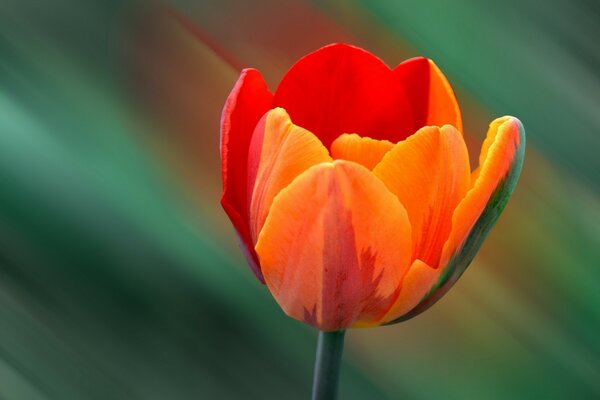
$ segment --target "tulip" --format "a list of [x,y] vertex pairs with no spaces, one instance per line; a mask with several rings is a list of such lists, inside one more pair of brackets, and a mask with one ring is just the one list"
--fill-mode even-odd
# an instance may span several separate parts
[[523,162],[525,143],[524,128],[518,119],[508,116],[492,121],[479,156],[479,166],[472,171],[463,135],[461,113],[452,88],[434,62],[422,57],[410,59],[391,69],[366,50],[343,44],[331,44],[301,58],[286,74],[273,95],[257,70],[245,68],[228,98],[222,115],[221,144],[223,187],[222,204],[236,229],[246,257],[256,276],[263,281],[286,314],[326,332],[339,332],[352,327],[370,327],[406,320],[426,310],[448,291],[466,269],[514,190]]

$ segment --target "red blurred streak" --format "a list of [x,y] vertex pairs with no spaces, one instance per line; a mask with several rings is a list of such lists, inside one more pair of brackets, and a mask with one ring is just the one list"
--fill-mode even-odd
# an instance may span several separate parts
[[239,71],[244,68],[242,62],[229,52],[222,46],[206,31],[199,26],[185,15],[178,10],[170,6],[164,5],[164,9],[167,15],[171,15],[181,24],[184,29],[214,52],[218,56],[225,62],[231,66],[234,69]]
[[323,14],[319,8],[300,0],[289,0],[284,2],[272,0],[257,0],[249,2],[234,0],[223,0],[216,3],[208,4],[201,2],[194,5],[194,9],[187,11],[188,18],[193,21],[212,37],[217,39],[220,47],[228,54],[234,54],[237,59],[242,61],[241,66],[257,68],[262,72],[271,90],[275,88],[286,70],[300,57],[329,43],[337,42],[356,43],[355,39],[333,21]]
[[[216,5],[197,4],[199,8],[208,7],[215,12],[185,13],[167,5],[151,6],[136,13],[132,21],[125,54],[133,95],[142,109],[147,110],[149,119],[168,128],[155,130],[160,136],[148,136],[161,157],[167,157],[169,166],[187,181],[194,191],[208,189],[217,196],[219,189],[219,158],[218,153],[219,123],[224,102],[241,68],[247,66],[255,66],[270,73],[270,86],[276,86],[277,81],[299,56],[324,44],[350,38],[314,7],[293,0],[283,5],[271,0],[259,0],[250,4],[244,3],[227,8],[231,1],[224,0]],[[204,182],[202,189],[198,187],[198,181]],[[309,22],[311,29],[305,29]]]
[[144,131],[144,138],[161,161],[159,165],[166,168],[171,176],[181,179],[180,184],[193,198],[195,203],[209,207],[208,216],[222,215],[217,212],[220,194],[219,128],[220,116],[224,101],[237,76],[237,71],[233,65],[236,61],[223,50],[218,54],[218,46],[207,44],[190,31],[175,14],[171,8],[161,7],[150,7],[143,12],[138,12],[130,23],[130,29],[125,46],[125,61],[130,92],[136,104],[145,115],[145,119],[154,129]]

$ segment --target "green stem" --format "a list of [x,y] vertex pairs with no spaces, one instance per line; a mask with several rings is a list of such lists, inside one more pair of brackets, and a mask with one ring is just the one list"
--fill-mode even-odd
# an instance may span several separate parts
[[333,400],[337,399],[339,377],[343,350],[345,331],[327,332],[319,331],[315,365],[313,383],[312,400]]

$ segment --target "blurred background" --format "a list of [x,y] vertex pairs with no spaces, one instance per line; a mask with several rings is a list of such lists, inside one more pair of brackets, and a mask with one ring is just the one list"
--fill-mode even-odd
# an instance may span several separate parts
[[260,68],[272,90],[295,59],[332,41],[357,44],[375,53],[392,66],[411,56],[424,55],[435,60],[453,83],[463,110],[470,151],[476,155],[491,119],[508,113],[522,119],[529,137],[524,171],[514,196],[471,267],[451,292],[428,312],[400,325],[348,333],[340,399],[588,399],[600,397],[600,34],[600,3],[594,0],[506,1],[290,0],[174,0],[165,4],[132,0],[3,0],[0,5],[0,400],[77,399],[309,399],[317,332],[286,317],[246,266],[229,222],[220,207],[219,119],[222,106],[242,67]]

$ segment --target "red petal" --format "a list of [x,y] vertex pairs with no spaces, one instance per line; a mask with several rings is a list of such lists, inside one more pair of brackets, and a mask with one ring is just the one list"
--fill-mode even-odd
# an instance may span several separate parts
[[319,137],[325,146],[329,147],[333,140],[343,133],[355,133],[375,139],[385,139],[396,142],[405,138],[415,131],[410,104],[402,86],[391,69],[379,59],[367,51],[352,46],[341,44],[334,44],[322,48],[300,59],[285,75],[275,94],[275,105],[286,109],[294,123],[312,132]]
[[446,124],[450,124],[462,132],[463,128],[460,110],[453,90],[446,78],[433,61],[422,57],[418,57],[404,61],[393,70],[401,80],[407,95],[410,100],[413,113],[413,119],[417,129],[426,126],[442,126]]
[[252,269],[260,280],[264,282],[250,235],[248,220],[247,170],[248,150],[252,134],[256,125],[264,113],[272,107],[273,97],[268,90],[260,73],[253,69],[244,69],[241,74],[226,102],[221,119],[221,149],[223,189],[221,203],[237,231],[246,257]]

